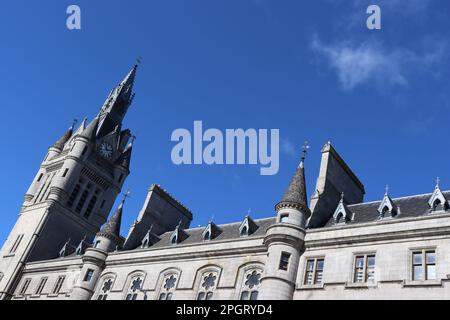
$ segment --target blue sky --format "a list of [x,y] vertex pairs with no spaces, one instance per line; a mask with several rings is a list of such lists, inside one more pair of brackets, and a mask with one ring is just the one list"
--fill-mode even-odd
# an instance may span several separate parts
[[[339,0],[306,1],[244,0],[163,0],[29,1],[1,1],[0,32],[2,41],[0,55],[0,88],[3,119],[0,129],[3,142],[1,159],[2,223],[0,227],[0,239],[4,239],[15,222],[23,197],[48,148],[76,118],[94,117],[110,90],[127,72],[139,55],[143,58],[135,88],[137,95],[125,123],[137,136],[132,163],[132,172],[124,187],[131,190],[133,196],[127,203],[122,231],[124,235],[141,208],[148,188],[152,183],[159,183],[194,212],[193,226],[204,225],[213,215],[216,222],[223,223],[242,220],[250,207],[254,218],[273,216],[274,206],[283,194],[298,163],[301,146],[308,139],[311,147],[307,162],[308,193],[312,194],[319,168],[321,147],[330,140],[366,186],[368,201],[381,198],[388,183],[393,197],[432,192],[436,176],[441,176],[442,188],[448,188],[450,177],[447,160],[450,154],[446,139],[450,109],[449,47],[450,5],[446,0],[391,0],[387,1]],[[281,137],[280,172],[274,176],[259,176],[259,166],[176,166],[172,164],[170,134],[177,128],[192,129],[194,120],[202,120],[205,128],[279,128]],[[70,31],[65,28],[66,7],[76,3],[82,8],[82,31]],[[382,11],[382,31],[369,31],[366,27],[366,9],[369,4],[380,4]]]

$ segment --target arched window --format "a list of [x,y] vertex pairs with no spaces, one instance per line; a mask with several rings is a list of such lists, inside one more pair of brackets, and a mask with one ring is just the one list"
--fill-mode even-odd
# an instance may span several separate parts
[[385,217],[386,213],[388,213],[390,211],[388,206],[385,206],[382,211],[382,217]]
[[441,199],[436,199],[433,204],[433,211],[437,211],[437,210],[442,203],[440,200]]
[[214,293],[215,290],[217,286],[218,278],[218,274],[215,272],[208,272],[203,274],[200,284],[200,287],[198,291],[197,300],[212,300]]
[[203,240],[207,241],[211,240],[211,234],[209,231],[205,233],[204,238]]
[[126,296],[126,300],[136,300],[138,296],[139,293],[142,292],[143,277],[141,276],[137,276],[133,278],[132,279]]
[[178,274],[172,274],[174,273],[170,274],[167,274],[164,278],[162,285],[161,292],[160,290],[159,300],[172,300],[173,294],[176,288],[178,281]]
[[240,235],[241,237],[246,236],[248,236],[248,227],[246,226],[244,226],[241,231]]
[[171,244],[173,245],[177,244],[177,237],[178,236],[174,235],[171,240]]
[[336,222],[337,224],[340,223],[343,217],[343,213],[341,211],[341,214],[340,212],[336,218]]
[[112,288],[114,281],[113,283],[113,279],[109,278],[104,280],[100,290],[100,294],[98,296],[97,300],[107,300],[107,298]]
[[260,284],[262,275],[262,271],[260,270],[255,270],[253,269],[246,272],[241,292],[240,299],[241,300],[257,300],[259,292]]

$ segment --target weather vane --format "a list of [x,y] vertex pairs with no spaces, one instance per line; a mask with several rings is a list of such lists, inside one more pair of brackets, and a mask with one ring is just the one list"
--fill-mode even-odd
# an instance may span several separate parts
[[439,187],[440,187],[440,177],[437,177],[436,180],[436,186]]
[[302,148],[302,157],[303,161],[305,159],[307,154],[310,147],[308,141],[305,141],[305,142]]
[[389,192],[389,185],[387,184],[385,188],[385,194],[387,195]]
[[136,60],[136,61],[139,66],[142,62],[142,57],[139,56]]

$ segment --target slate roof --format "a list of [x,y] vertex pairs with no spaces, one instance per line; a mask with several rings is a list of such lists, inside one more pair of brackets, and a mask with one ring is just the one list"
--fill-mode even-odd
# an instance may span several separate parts
[[[213,243],[218,241],[229,240],[236,240],[241,238],[239,228],[242,222],[238,222],[229,224],[219,225],[218,226],[222,231],[217,237],[209,241],[204,241],[202,235],[202,234],[206,227],[201,227],[189,229],[184,230],[188,237],[177,245],[185,245],[206,243]],[[255,232],[245,238],[260,237],[265,236],[268,227],[276,223],[276,217],[263,219],[255,220],[255,222],[258,227]],[[170,241],[173,231],[164,233],[159,237],[162,239],[148,248],[152,249],[168,247],[173,247]],[[136,250],[142,249],[139,246]]]
[[304,164],[303,159],[302,161],[297,169],[295,174],[292,179],[287,190],[284,195],[280,203],[292,203],[299,204],[306,208],[308,207],[307,204],[306,186],[305,179]]
[[[429,213],[430,209],[428,203],[433,193],[428,194],[418,195],[406,197],[392,199],[393,202],[399,209],[400,214],[394,218],[397,219],[419,217]],[[382,201],[381,199],[380,201],[351,205],[347,207],[354,215],[354,220],[349,223],[349,225],[379,221],[379,214],[378,209]],[[331,227],[335,225],[333,217],[332,217],[324,227]],[[450,200],[450,191],[442,192],[446,198]]]

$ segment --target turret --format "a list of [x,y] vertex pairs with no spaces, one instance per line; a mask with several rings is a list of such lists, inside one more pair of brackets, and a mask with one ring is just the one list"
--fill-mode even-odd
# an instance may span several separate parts
[[268,251],[265,273],[261,281],[261,294],[260,299],[265,300],[291,300],[293,296],[299,261],[303,248],[305,233],[305,224],[311,213],[307,205],[304,163],[308,147],[305,143],[301,162],[287,190],[282,199],[275,207],[277,214],[277,223],[268,228],[266,234],[264,241]]
[[97,234],[92,248],[87,248],[84,255],[82,256],[83,266],[80,273],[80,277],[71,294],[71,299],[76,300],[90,300],[94,292],[96,284],[105,267],[105,262],[109,254],[122,246],[122,240],[120,234],[121,223],[124,203],[128,194],[127,193],[119,206],[110,219]]

